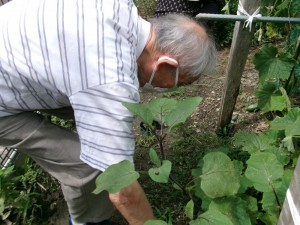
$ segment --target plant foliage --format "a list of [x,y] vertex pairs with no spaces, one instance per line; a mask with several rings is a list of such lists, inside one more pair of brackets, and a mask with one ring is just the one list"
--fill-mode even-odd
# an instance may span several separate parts
[[[206,153],[199,162],[199,166],[191,171],[193,179],[187,182],[186,187],[182,188],[172,176],[172,163],[163,156],[163,141],[166,134],[185,121],[201,101],[201,98],[195,97],[182,100],[166,99],[156,99],[144,104],[123,103],[126,107],[143,121],[155,135],[161,149],[160,157],[154,148],[149,149],[149,158],[155,167],[149,169],[148,173],[152,180],[159,183],[172,183],[174,187],[181,189],[190,199],[184,208],[184,213],[189,220],[190,225],[214,224],[247,225],[263,223],[269,225],[276,224],[285,198],[285,194],[291,180],[294,168],[294,162],[297,157],[299,138],[300,113],[299,108],[293,108],[283,117],[275,119],[272,123],[272,129],[264,133],[256,134],[240,131],[234,136],[234,147],[247,154],[246,158],[232,159],[232,150],[223,150],[219,148]],[[125,162],[109,167],[97,180],[97,192],[104,190],[116,192],[132,182],[138,178],[133,169],[133,165],[127,161],[126,168],[122,166]],[[155,220],[145,223],[150,225],[159,224],[170,224],[161,220]],[[157,120],[161,125],[159,129],[152,122]],[[121,180],[122,185],[115,184],[115,180]],[[130,181],[126,180],[128,175],[133,177]],[[110,187],[114,188],[100,188],[101,185]],[[200,199],[200,203],[195,198]]]
[[[24,168],[15,168],[15,166],[10,166],[0,169],[0,218],[3,224],[28,225],[37,224],[42,224],[44,219],[51,215],[54,211],[50,209],[51,200],[48,196],[49,193],[45,192],[48,188],[56,192],[58,188],[57,184],[51,180],[47,180],[47,176],[45,177],[42,170],[29,160],[25,160]],[[48,182],[46,188],[42,186],[41,181]]]

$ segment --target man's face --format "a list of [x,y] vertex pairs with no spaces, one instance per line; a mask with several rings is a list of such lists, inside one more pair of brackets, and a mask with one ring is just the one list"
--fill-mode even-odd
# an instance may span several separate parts
[[[172,88],[175,86],[181,86],[193,83],[198,78],[192,78],[187,76],[184,72],[180,71],[180,67],[169,66],[171,65],[165,65],[155,69],[155,68],[150,65],[143,65],[138,67],[138,77],[140,85],[140,87],[142,87],[147,83],[149,83],[152,74],[155,73],[151,82],[152,87],[168,88]],[[178,68],[179,73],[177,83],[176,80],[176,74],[177,68]]]

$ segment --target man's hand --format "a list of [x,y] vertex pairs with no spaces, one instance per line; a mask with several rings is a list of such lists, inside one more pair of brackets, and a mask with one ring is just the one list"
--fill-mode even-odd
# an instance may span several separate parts
[[154,217],[152,209],[142,188],[138,182],[134,182],[134,183],[118,192],[113,194],[109,194],[110,199],[119,212],[121,213],[130,225],[143,225],[147,220],[154,219]]

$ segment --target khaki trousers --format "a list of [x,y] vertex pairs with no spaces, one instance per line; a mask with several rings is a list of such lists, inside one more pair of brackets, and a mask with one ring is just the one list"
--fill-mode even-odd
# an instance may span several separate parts
[[[0,146],[11,147],[15,148],[19,151],[30,156],[34,160],[46,171],[59,181],[74,225],[79,225],[89,222],[93,223],[108,219],[111,217],[114,209],[108,197],[108,193],[104,192],[97,195],[91,193],[95,188],[95,180],[101,171],[96,170],[84,163],[79,159],[80,151],[80,146],[79,139],[77,134],[53,124],[43,118],[42,116],[32,112],[25,112],[16,115],[4,117],[0,117]],[[71,110],[68,107],[66,111],[62,110],[53,111],[53,114],[62,113],[68,116],[68,111],[73,115]]]

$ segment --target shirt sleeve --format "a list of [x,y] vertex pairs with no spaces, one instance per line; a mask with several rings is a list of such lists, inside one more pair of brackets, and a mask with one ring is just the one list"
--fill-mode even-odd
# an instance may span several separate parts
[[124,160],[128,160],[133,162],[133,158],[135,145],[135,140],[132,131],[132,127],[133,115],[121,104],[124,102],[139,102],[140,97],[137,87],[126,83],[111,83],[113,84],[100,85],[81,91],[71,96],[70,99],[74,111],[77,129],[81,144],[81,152],[80,157],[82,161],[88,164],[92,167],[103,171],[109,166]]

